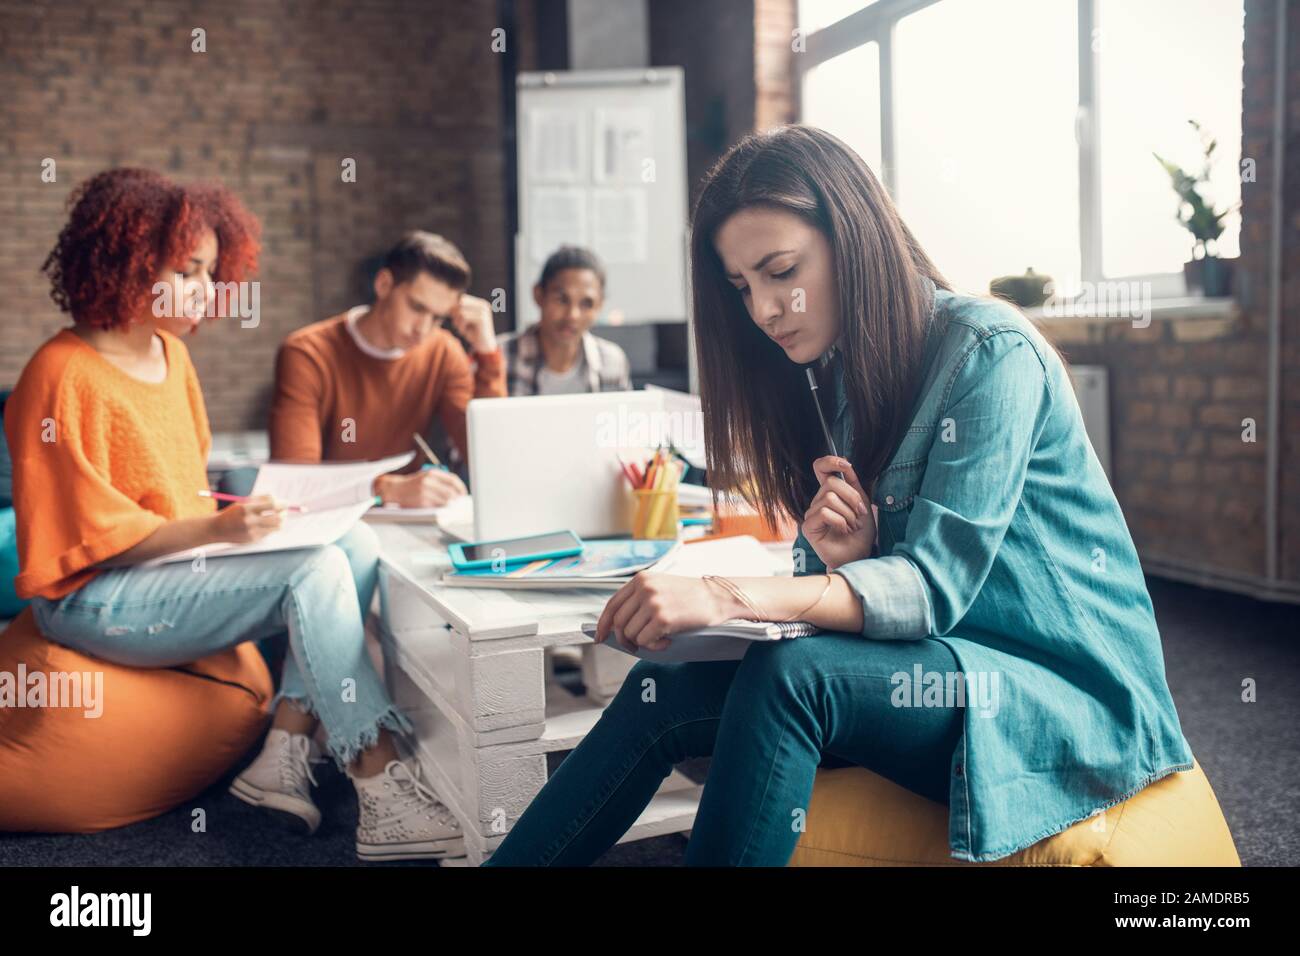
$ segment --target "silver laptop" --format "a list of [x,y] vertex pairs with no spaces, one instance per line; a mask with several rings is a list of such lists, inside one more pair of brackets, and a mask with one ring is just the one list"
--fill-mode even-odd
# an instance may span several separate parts
[[474,511],[474,538],[492,540],[558,530],[572,530],[583,538],[630,534],[634,501],[617,459],[620,452],[627,461],[643,463],[664,436],[672,434],[673,415],[666,413],[663,394],[643,391],[472,400],[468,406],[469,472]]

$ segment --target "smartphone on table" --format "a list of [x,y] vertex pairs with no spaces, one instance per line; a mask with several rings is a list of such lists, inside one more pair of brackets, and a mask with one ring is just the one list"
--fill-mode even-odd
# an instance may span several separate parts
[[462,571],[488,568],[503,564],[508,566],[539,560],[562,558],[581,554],[583,550],[583,541],[573,531],[559,531],[516,538],[477,542],[467,542],[451,544],[448,549],[454,568]]

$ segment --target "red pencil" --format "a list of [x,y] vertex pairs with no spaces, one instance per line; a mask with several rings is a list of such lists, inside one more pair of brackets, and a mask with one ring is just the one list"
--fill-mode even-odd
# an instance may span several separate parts
[[637,486],[636,478],[629,465],[622,459],[621,455],[615,455],[620,465],[620,468],[624,476],[629,482],[634,490]]

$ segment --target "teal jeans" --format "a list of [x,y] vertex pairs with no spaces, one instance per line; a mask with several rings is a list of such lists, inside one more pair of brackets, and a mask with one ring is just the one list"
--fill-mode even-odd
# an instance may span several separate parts
[[393,703],[367,655],[363,622],[377,584],[379,545],[373,530],[361,522],[329,546],[208,559],[200,572],[187,561],[152,567],[133,566],[108,569],[80,588],[56,601],[36,597],[32,605],[37,626],[49,639],[89,655],[126,666],[144,668],[173,668],[250,640],[259,640],[287,632],[289,646],[272,712],[286,697],[319,718],[327,732],[327,748],[341,769],[377,740],[380,728],[409,733],[410,724]]
[[947,804],[953,751],[962,732],[964,708],[945,700],[923,707],[902,680],[916,671],[952,674],[958,667],[948,647],[934,640],[876,641],[857,635],[832,633],[753,646],[741,661],[682,663],[638,662],[591,732],[564,760],[485,865],[588,865],[615,844],[642,812],[677,761],[713,755],[686,854],[687,865],[786,865],[804,829],[818,824],[805,819],[818,765],[861,765],[921,795]]

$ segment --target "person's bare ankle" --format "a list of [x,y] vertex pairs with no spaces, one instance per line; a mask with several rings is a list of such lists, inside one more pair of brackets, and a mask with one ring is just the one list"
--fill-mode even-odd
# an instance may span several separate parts
[[356,759],[349,767],[349,774],[356,779],[372,778],[382,773],[387,765],[387,761],[379,759],[371,752],[367,752]]
[[277,707],[272,722],[272,728],[284,730],[291,734],[313,735],[317,724],[317,719],[290,700],[285,698]]

